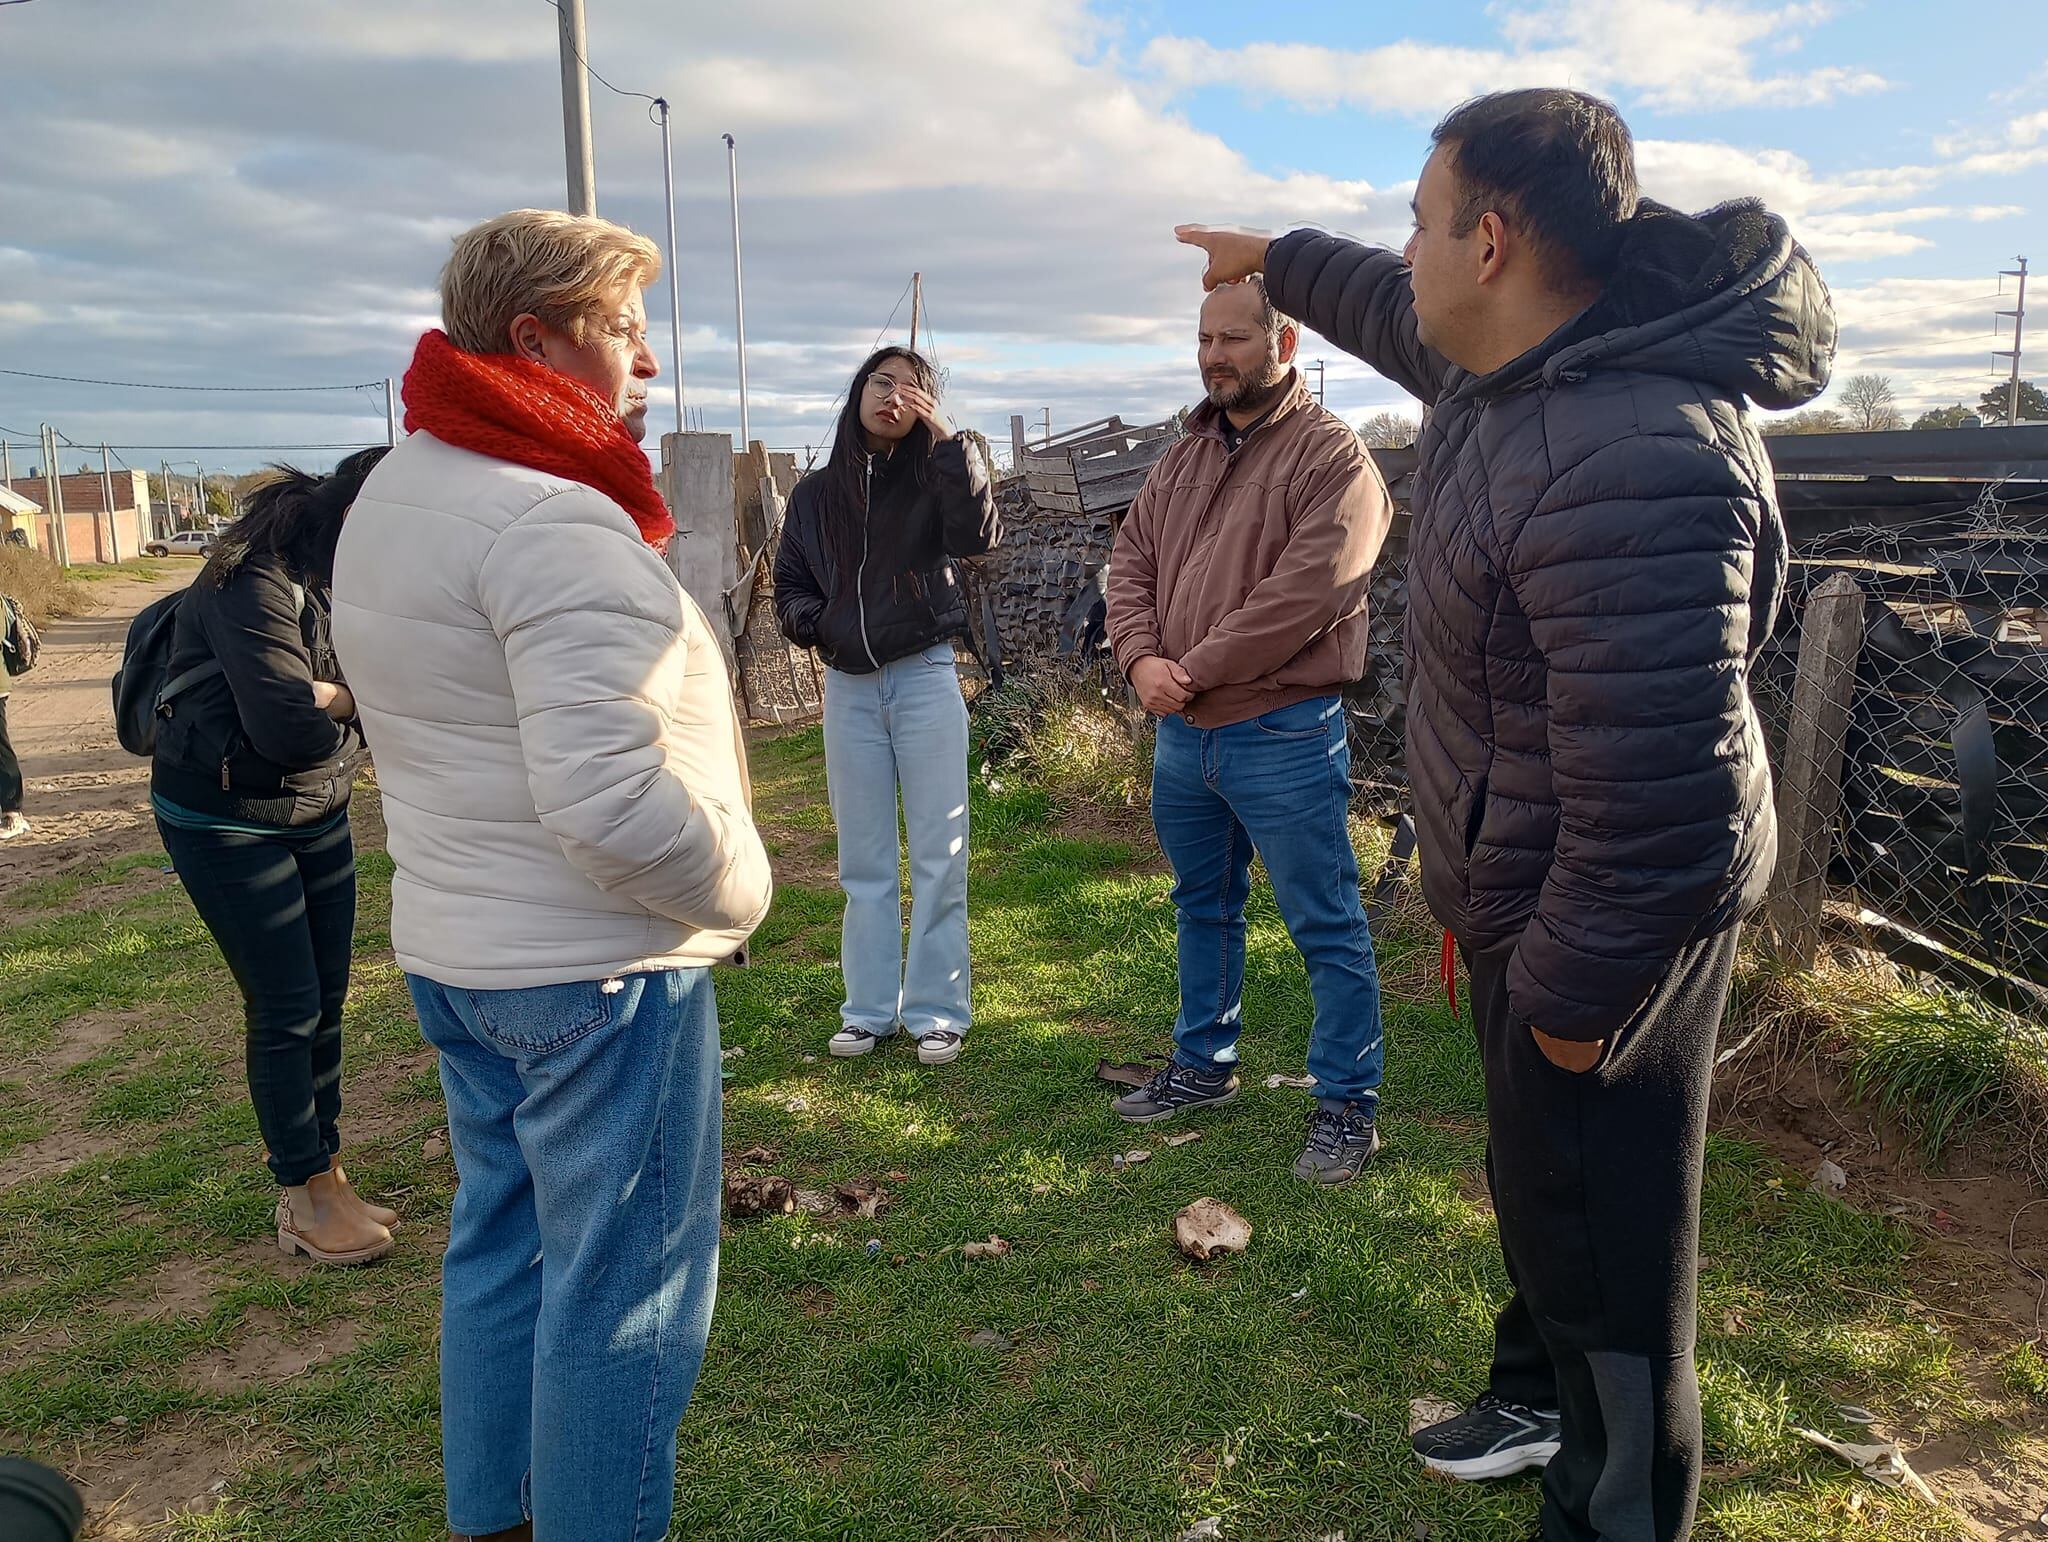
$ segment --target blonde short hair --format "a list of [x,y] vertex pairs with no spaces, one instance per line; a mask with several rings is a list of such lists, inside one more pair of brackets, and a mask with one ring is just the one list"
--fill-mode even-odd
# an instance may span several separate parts
[[651,240],[605,219],[550,210],[523,209],[502,214],[459,235],[439,281],[445,332],[457,347],[480,355],[512,351],[509,328],[516,317],[529,312],[580,343],[590,314],[630,282],[641,288],[655,281],[662,271],[659,250]]

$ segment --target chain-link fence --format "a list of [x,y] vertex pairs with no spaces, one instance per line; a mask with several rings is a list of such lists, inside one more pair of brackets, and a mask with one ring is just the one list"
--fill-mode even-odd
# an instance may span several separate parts
[[791,725],[814,721],[823,711],[823,674],[814,651],[792,646],[781,633],[774,614],[772,580],[765,560],[747,599],[745,625],[734,641],[736,674],[742,705],[751,724]]
[[[2015,498],[1988,494],[1961,512],[1836,530],[1809,538],[1795,551],[1786,605],[1752,683],[1780,786],[1781,828],[1800,840],[1802,799],[1815,789],[1827,803],[1816,826],[1833,918],[1868,927],[1874,940],[1921,963],[1998,984],[1993,975],[2048,986],[2048,647],[2044,647],[2043,612],[2048,600],[2048,494],[2030,491]],[[1824,590],[1838,597],[1824,621]]]

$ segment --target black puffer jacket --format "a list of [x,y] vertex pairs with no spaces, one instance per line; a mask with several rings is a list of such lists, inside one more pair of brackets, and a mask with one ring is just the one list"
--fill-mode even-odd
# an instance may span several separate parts
[[171,716],[160,719],[152,770],[152,791],[194,812],[261,825],[289,828],[315,824],[346,807],[356,771],[365,758],[364,740],[355,724],[337,722],[313,703],[313,681],[345,683],[329,639],[329,601],[325,585],[300,582],[273,553],[256,553],[243,560],[223,587],[206,570],[196,579],[179,606],[167,679],[217,658],[224,670],[192,686],[171,703]]
[[1622,1028],[1682,946],[1732,925],[1762,901],[1777,852],[1771,775],[1748,684],[1749,666],[1769,633],[1785,580],[1787,548],[1767,454],[1744,399],[1776,409],[1811,400],[1828,382],[1837,331],[1826,285],[1781,220],[1746,201],[1691,219],[1647,202],[1630,229],[1616,278],[1596,305],[1534,349],[1484,378],[1457,369],[1418,341],[1408,274],[1398,255],[1307,230],[1275,242],[1266,269],[1275,303],[1431,405],[1414,484],[1407,615],[1407,755],[1427,900],[1438,919],[1468,947],[1514,947],[1508,986],[1515,1016],[1560,1038],[1602,1039]]
[[803,478],[792,492],[773,569],[775,610],[782,632],[797,645],[816,648],[826,665],[846,673],[867,673],[969,629],[965,594],[953,559],[990,552],[1000,537],[988,472],[977,444],[962,434],[935,443],[921,481],[908,453],[869,457],[866,480],[869,491],[853,573],[841,573],[826,539],[822,519],[826,482],[823,470]]

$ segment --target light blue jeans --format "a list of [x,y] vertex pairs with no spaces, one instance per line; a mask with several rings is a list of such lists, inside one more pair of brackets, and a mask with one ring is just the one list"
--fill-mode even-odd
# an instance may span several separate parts
[[721,1111],[716,1009],[708,970],[686,969],[519,990],[465,990],[407,976],[424,1033],[437,1050],[459,1183],[444,1264],[441,1357],[443,1443],[449,1529],[470,1535],[508,1529],[531,1517],[537,1542],[656,1542],[667,1534],[676,1483],[677,1429],[701,1366],[715,1295],[721,1183]]
[[[837,832],[839,876],[846,900],[842,931],[842,969],[846,990],[841,1025],[886,1037],[900,1024],[916,1038],[939,1029],[965,1035],[971,1017],[967,893],[968,867],[968,723],[951,642],[940,642],[867,675],[826,671],[824,736],[830,808]],[[901,903],[901,849],[898,832],[898,792],[908,844],[912,901],[906,962]]]
[[1380,991],[1355,852],[1349,837],[1349,742],[1338,696],[1306,700],[1224,728],[1203,731],[1174,716],[1160,720],[1156,737],[1152,801],[1154,827],[1176,877],[1180,1011],[1174,1030],[1177,1062],[1204,1071],[1235,1069],[1242,1021],[1247,903],[1254,850],[1263,859],[1281,916],[1306,965],[1315,1012],[1306,1065],[1323,1105],[1377,1107],[1384,1061]]

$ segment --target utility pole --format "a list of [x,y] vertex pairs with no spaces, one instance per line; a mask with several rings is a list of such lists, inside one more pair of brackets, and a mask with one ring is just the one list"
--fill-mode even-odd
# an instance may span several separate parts
[[1314,395],[1319,407],[1324,403],[1325,365],[1323,359],[1316,359],[1302,366],[1304,376],[1311,369],[1316,373],[1317,380],[1314,390]]
[[662,134],[666,218],[668,242],[667,262],[671,293],[672,360],[674,379],[676,433],[685,432],[684,380],[680,347],[680,300],[679,267],[675,207],[676,200],[673,170],[670,103],[664,98],[656,98]]
[[398,428],[395,401],[394,379],[386,376],[384,383],[384,391],[387,416],[387,446],[395,447],[398,441]]
[[751,443],[748,412],[748,396],[741,253],[741,233],[737,184],[736,144],[733,135],[727,133],[722,136],[729,152],[729,182],[733,239],[733,252],[741,446],[743,450]]
[[12,492],[13,472],[11,460],[11,446],[4,436],[0,436],[0,484],[4,484],[8,491]]
[[2017,270],[2001,270],[2001,276],[2014,276],[2019,280],[2015,309],[1995,313],[2000,316],[2011,316],[2014,321],[2013,349],[1993,351],[1995,357],[2010,357],[2012,361],[2009,382],[2007,426],[2016,426],[2018,419],[2026,285],[2028,264],[2026,256],[2019,256]]
[[62,473],[57,460],[56,434],[46,422],[40,426],[46,494],[46,512],[50,521],[53,555],[62,567],[71,567],[61,485]]
[[[102,501],[107,514],[109,539],[109,554],[111,562],[118,564],[121,560],[119,549],[118,526],[114,509],[109,447],[103,442],[101,450],[102,465],[101,469]],[[97,547],[97,521],[95,531]]]
[[575,215],[596,215],[594,160],[590,121],[584,0],[554,0],[558,11],[567,176],[568,211]]
[[913,306],[910,329],[909,347],[914,353],[917,347],[919,314],[921,306],[921,272],[914,272],[913,277],[912,292]]
[[1050,409],[1047,407],[1042,409],[1043,435],[1042,444],[1049,445],[1052,437],[1050,425]]

